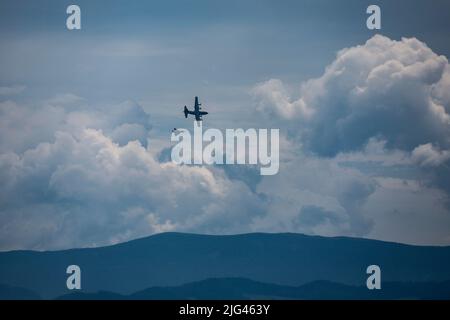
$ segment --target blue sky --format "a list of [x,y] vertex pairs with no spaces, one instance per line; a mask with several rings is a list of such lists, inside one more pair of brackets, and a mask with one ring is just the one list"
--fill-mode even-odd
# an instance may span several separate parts
[[[101,245],[123,241],[157,232],[174,230],[205,233],[276,232],[300,232],[325,235],[346,235],[421,244],[450,244],[450,222],[448,176],[449,127],[446,118],[450,105],[447,58],[450,54],[450,4],[446,1],[377,1],[382,10],[382,38],[366,28],[366,8],[372,1],[268,1],[78,1],[82,14],[82,31],[68,31],[65,27],[67,1],[1,1],[0,6],[0,92],[2,137],[0,173],[4,182],[0,210],[0,249],[46,249]],[[280,128],[282,143],[280,175],[269,178],[260,178],[252,168],[175,168],[163,161],[160,154],[168,151],[170,130],[174,127],[191,127],[181,114],[181,106],[192,104],[196,94],[209,112],[205,126],[223,128]],[[302,108],[314,110],[315,116],[308,120]],[[346,47],[350,54],[337,54]]]
[[[12,81],[29,84],[36,94],[53,94],[52,90],[69,91],[82,96],[100,100],[129,99],[145,100],[156,105],[173,103],[175,98],[182,99],[193,90],[225,90],[231,86],[231,92],[221,94],[233,96],[235,87],[248,87],[257,82],[273,78],[279,78],[298,82],[320,74],[341,48],[362,43],[374,34],[365,27],[365,9],[369,1],[283,1],[279,3],[272,1],[135,1],[130,4],[122,1],[81,1],[83,28],[81,32],[68,32],[65,27],[65,9],[70,2],[62,1],[3,1],[1,5],[2,19],[0,23],[3,46],[1,82],[6,84]],[[446,55],[450,51],[446,31],[450,27],[446,13],[449,5],[442,1],[430,6],[422,1],[396,1],[395,4],[381,2],[383,10],[383,34],[397,40],[402,36],[414,36],[423,40],[438,53]]]

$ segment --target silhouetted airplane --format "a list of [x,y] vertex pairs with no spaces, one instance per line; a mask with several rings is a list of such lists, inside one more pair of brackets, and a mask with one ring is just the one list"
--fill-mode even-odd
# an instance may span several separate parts
[[200,111],[201,107],[200,109],[201,104],[198,102],[198,98],[196,95],[195,100],[194,111],[190,111],[185,105],[184,108],[184,112],[185,118],[188,118],[188,114],[191,114],[195,116],[195,120],[198,121],[202,121],[202,116],[208,114],[208,112],[202,111]]

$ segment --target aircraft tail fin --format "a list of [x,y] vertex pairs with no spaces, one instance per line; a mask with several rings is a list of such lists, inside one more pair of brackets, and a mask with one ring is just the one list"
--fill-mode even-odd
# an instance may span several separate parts
[[186,106],[184,106],[184,113],[186,119],[188,116],[188,110]]

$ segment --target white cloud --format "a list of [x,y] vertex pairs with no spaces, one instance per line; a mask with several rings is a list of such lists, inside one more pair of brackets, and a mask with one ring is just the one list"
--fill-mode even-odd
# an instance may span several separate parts
[[280,80],[271,80],[255,88],[254,93],[258,101],[257,108],[270,109],[282,119],[292,119],[299,124],[301,137],[305,147],[316,154],[324,156],[333,156],[341,152],[361,150],[372,137],[386,141],[386,148],[411,151],[417,146],[431,142],[446,148],[450,147],[450,98],[448,94],[450,86],[450,68],[446,58],[436,54],[422,42],[414,38],[397,41],[376,34],[363,45],[340,50],[334,61],[328,66],[321,77],[307,81],[301,87],[299,99],[292,101]]
[[300,117],[309,118],[312,114],[313,111],[305,105],[303,99],[295,100],[291,102],[291,99],[286,89],[281,81],[277,79],[272,79],[255,86],[252,90],[254,96],[258,97],[257,106],[258,111],[270,116],[275,115],[285,119],[290,119],[294,117]]
[[335,159],[321,159],[300,154],[282,163],[280,173],[275,176],[263,179],[256,190],[263,193],[268,197],[267,214],[257,218],[252,226],[254,230],[286,232],[285,231],[334,236],[338,235],[361,236],[368,234],[372,230],[373,222],[369,216],[363,214],[362,210],[368,197],[375,192],[377,185],[375,180],[362,174],[357,170],[339,166]]
[[427,144],[421,145],[415,148],[412,152],[412,157],[413,161],[420,165],[425,167],[429,166],[433,167],[438,166],[450,160],[450,150],[441,150],[435,147],[430,143]]
[[[377,34],[364,44],[341,50],[320,77],[304,82],[296,93],[279,80],[273,79],[258,85],[252,91],[256,100],[256,110],[267,115],[275,123],[288,129],[290,140],[307,154],[295,159],[288,174],[279,176],[271,211],[284,213],[260,219],[260,226],[268,228],[272,225],[282,228],[298,226],[297,230],[321,234],[365,235],[376,238],[414,243],[447,243],[449,234],[450,156],[450,67],[446,58],[435,53],[422,42],[413,38],[396,41]],[[350,195],[344,198],[339,192]],[[259,188],[266,186],[263,180]],[[346,206],[342,199],[350,201]]]
[[[15,138],[0,145],[0,177],[3,183],[1,197],[0,220],[1,226],[0,249],[48,249],[104,245],[164,231],[172,230],[222,234],[255,231],[291,231],[334,235],[338,234],[361,235],[371,231],[371,220],[359,215],[359,210],[375,187],[374,182],[354,170],[342,168],[326,160],[318,160],[297,154],[299,148],[282,136],[280,144],[283,156],[282,173],[265,180],[248,168],[226,168],[210,166],[179,166],[172,163],[158,161],[157,152],[145,144],[150,134],[149,116],[136,104],[129,102],[112,106],[88,106],[83,99],[70,95],[61,95],[46,101],[40,109],[11,102],[2,103],[4,133]],[[305,223],[305,218],[316,205],[325,217],[312,223]]]
[[47,100],[41,104],[32,106],[18,104],[12,100],[0,102],[0,135],[9,138],[0,140],[0,152],[12,151],[20,153],[37,146],[41,142],[53,141],[55,132],[59,131],[66,132],[77,132],[86,128],[99,129],[116,142],[123,144],[132,140],[138,140],[146,147],[149,132],[151,128],[149,115],[137,103],[129,101],[116,105],[87,105],[83,99],[73,94],[62,94]]
[[[230,181],[224,175],[206,168],[183,166],[167,163],[161,164],[137,141],[131,141],[122,146],[114,142],[100,130],[86,128],[76,132],[56,132],[54,142],[43,142],[21,154],[3,153],[0,158],[0,169],[4,186],[2,196],[0,245],[2,249],[21,248],[53,248],[102,245],[168,230],[192,230],[208,232],[237,232],[246,225],[248,220],[261,211],[258,197],[243,183]],[[33,232],[27,232],[32,224]]]
[[[23,105],[13,101],[0,102],[0,135],[9,138],[0,140],[0,178],[3,182],[0,197],[0,249],[48,249],[105,245],[159,232],[175,230],[205,233],[234,233],[254,231],[285,232],[302,232],[311,234],[365,236],[417,243],[441,243],[448,239],[447,208],[448,195],[416,177],[401,178],[388,176],[402,166],[428,172],[435,185],[448,191],[449,131],[448,121],[450,73],[446,58],[437,55],[416,39],[391,40],[377,35],[364,45],[342,50],[321,77],[304,83],[297,98],[279,79],[257,85],[254,90],[258,110],[269,115],[269,121],[283,121],[287,129],[280,138],[280,173],[271,177],[261,177],[246,167],[180,166],[158,160],[156,147],[152,145],[150,118],[140,105],[131,101],[115,105],[89,105],[84,99],[72,94],[58,95],[40,104]],[[341,163],[377,163],[381,168],[368,173],[356,166]],[[416,237],[414,228],[427,227]],[[412,212],[407,226],[408,211]],[[161,144],[159,150],[168,146]]]

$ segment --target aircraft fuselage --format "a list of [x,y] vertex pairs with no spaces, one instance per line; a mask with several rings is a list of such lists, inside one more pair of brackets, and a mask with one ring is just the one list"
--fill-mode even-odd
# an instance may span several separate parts
[[196,121],[202,121],[202,116],[207,114],[209,113],[204,111],[200,111],[201,109],[201,105],[198,100],[198,99],[197,95],[195,98],[194,109],[193,111],[189,110],[185,105],[184,109],[184,113],[186,118],[187,118],[189,114],[194,115]]

